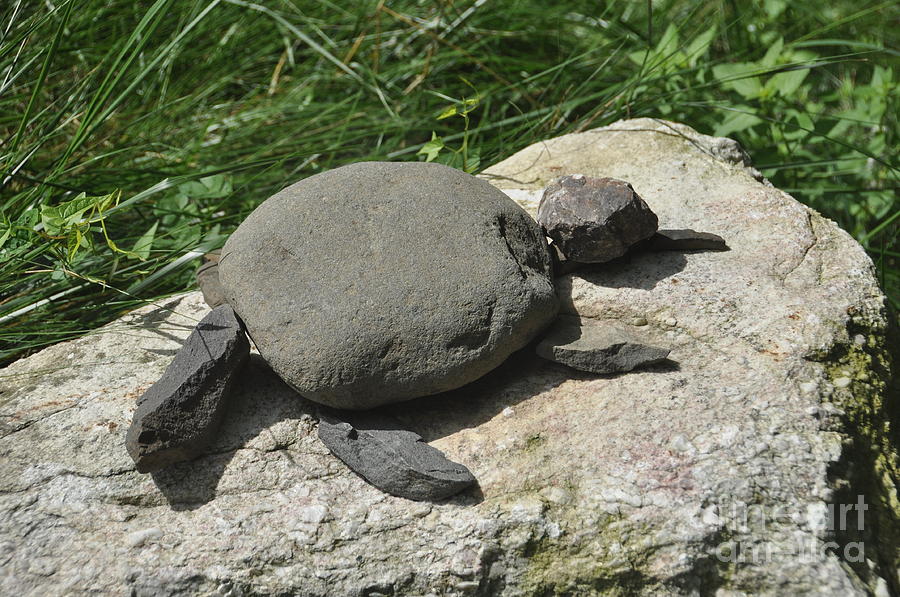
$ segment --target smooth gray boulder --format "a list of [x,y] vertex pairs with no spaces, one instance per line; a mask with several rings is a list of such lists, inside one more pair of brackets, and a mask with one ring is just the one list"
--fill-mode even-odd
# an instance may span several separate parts
[[214,309],[199,322],[158,381],[151,386],[138,400],[131,424],[126,435],[125,445],[139,472],[144,473],[156,471],[172,464],[192,459],[201,454],[215,436],[226,411],[234,383],[249,355],[249,343],[231,307],[222,304]]
[[573,174],[560,177],[545,189],[538,208],[537,219],[549,237],[568,260],[583,263],[603,263],[624,255],[630,247],[654,234],[657,229],[657,217],[642,198],[635,192],[631,184],[625,181],[606,177],[589,177],[582,174]]
[[419,434],[404,428],[399,421],[383,414],[372,411],[352,412],[329,412],[322,410],[318,425],[318,436],[334,455],[374,486],[389,494],[413,500],[439,500],[454,495],[475,484],[476,480],[465,466],[448,460],[442,452],[424,442]]
[[599,374],[610,374],[627,372],[643,366],[659,363],[667,358],[671,350],[649,344],[636,326],[628,326],[615,320],[599,321],[584,321],[576,317],[561,316],[547,335],[540,340],[535,349],[537,354],[543,358],[560,363],[581,371]]
[[218,273],[228,302],[243,320],[252,339],[271,367],[304,397],[340,409],[362,409],[454,389],[481,377],[531,340],[556,317],[557,305],[546,242],[538,226],[520,207],[491,185],[460,171],[437,164],[368,162],[349,165],[306,178],[268,199],[246,218],[224,245]]
[[[692,228],[727,238],[730,252],[648,253],[558,279],[563,312],[594,320],[612,319],[645,328],[653,343],[670,348],[677,366],[601,378],[548,363],[529,350],[517,351],[493,372],[455,392],[382,407],[452,460],[467,465],[480,486],[436,504],[387,496],[350,471],[317,439],[316,404],[300,398],[253,356],[240,377],[229,412],[207,455],[151,477],[137,472],[122,443],[139,395],[158,379],[198,320],[209,311],[198,292],[149,306],[79,339],[55,345],[0,370],[0,595],[302,595],[592,595],[890,595],[898,585],[898,462],[894,432],[899,397],[884,301],[870,260],[858,243],[832,223],[765,182],[747,165],[737,144],[668,122],[640,118],[537,143],[483,173],[533,214],[545,186],[565,171],[626,179],[653,206],[663,229]],[[841,507],[854,527],[862,511],[865,528],[839,530]],[[868,510],[856,508],[860,494]]]

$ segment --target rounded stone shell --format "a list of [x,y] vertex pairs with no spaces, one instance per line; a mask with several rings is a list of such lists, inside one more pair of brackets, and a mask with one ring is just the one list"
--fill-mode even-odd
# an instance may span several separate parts
[[439,164],[363,162],[317,174],[284,189],[261,204],[232,234],[223,250],[218,270],[225,296],[242,320],[264,359],[290,385],[307,398],[337,408],[362,409],[454,389],[481,377],[531,340],[555,317],[558,309],[546,240],[536,222],[512,200],[487,182]]

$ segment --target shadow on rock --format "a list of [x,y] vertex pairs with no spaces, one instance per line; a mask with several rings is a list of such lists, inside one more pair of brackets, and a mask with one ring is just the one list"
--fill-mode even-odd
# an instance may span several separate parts
[[660,282],[682,271],[687,264],[687,259],[682,252],[667,251],[669,252],[629,254],[609,262],[600,264],[585,265],[575,273],[592,284],[610,288],[633,288],[647,290],[652,290]]
[[554,388],[571,379],[594,379],[596,375],[583,373],[545,360],[535,355],[533,344],[513,354],[500,366],[476,381],[452,391],[381,407],[386,412],[400,420],[410,429],[421,435],[425,441],[431,441],[451,435],[463,429],[476,427],[492,419],[505,409]]
[[240,374],[238,385],[230,399],[225,417],[218,433],[218,437],[203,455],[193,460],[172,465],[162,470],[152,473],[153,481],[174,510],[193,510],[211,501],[216,495],[218,486],[229,463],[237,451],[270,427],[281,421],[316,416],[316,405],[302,397],[280,380],[259,355],[252,354]]

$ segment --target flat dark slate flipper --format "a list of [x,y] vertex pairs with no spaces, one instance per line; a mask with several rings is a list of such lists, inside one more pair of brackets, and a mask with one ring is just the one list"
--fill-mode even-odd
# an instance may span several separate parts
[[223,305],[216,308],[203,318],[190,335],[161,378],[142,395],[126,437],[126,448],[141,473],[153,472],[174,463],[191,459],[200,454],[213,438],[222,420],[235,377],[249,356],[249,344],[240,322],[230,306]]
[[607,374],[627,372],[641,366],[657,363],[666,359],[671,350],[646,344],[643,338],[627,329],[624,325],[613,323],[581,323],[580,319],[572,317],[560,317],[558,321],[547,335],[536,346],[536,353],[543,358],[583,371],[599,374]]
[[684,250],[726,251],[730,249],[723,238],[712,233],[700,232],[689,229],[675,229],[671,230],[658,230],[655,234],[645,241],[644,249],[651,251],[675,251]]
[[451,461],[440,451],[424,442],[418,434],[403,428],[395,419],[378,413],[337,411],[322,409],[317,435],[330,451],[352,470],[378,489],[393,495],[413,500],[437,500],[454,495],[475,483],[476,479],[465,466]]

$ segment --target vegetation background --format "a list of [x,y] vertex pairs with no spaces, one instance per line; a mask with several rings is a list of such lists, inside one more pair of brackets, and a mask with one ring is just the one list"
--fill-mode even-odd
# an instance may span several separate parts
[[99,326],[135,306],[191,287],[198,255],[218,246],[255,205],[290,182],[352,161],[436,159],[475,172],[540,139],[608,124],[620,118],[650,116],[682,121],[707,134],[732,136],[740,141],[772,183],[838,222],[867,248],[895,307],[900,299],[900,215],[897,159],[900,4],[862,0],[671,0],[600,2],[556,0],[257,0],[3,0],[0,17],[0,363]]

